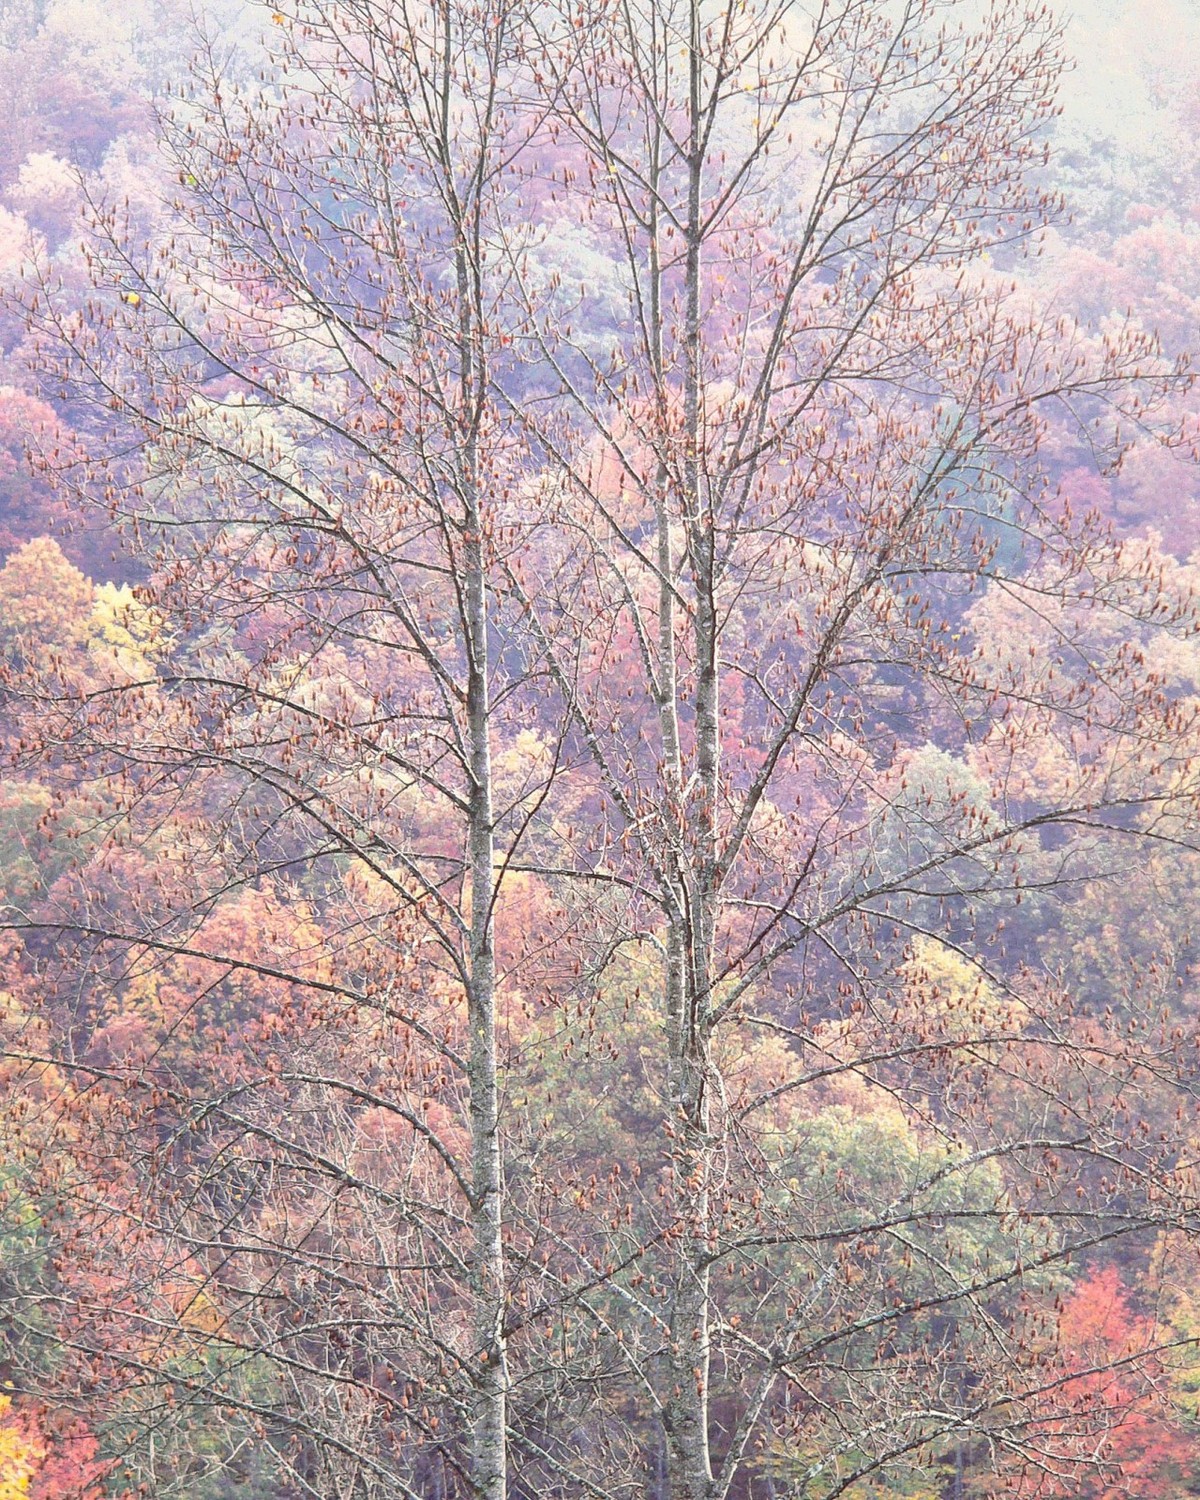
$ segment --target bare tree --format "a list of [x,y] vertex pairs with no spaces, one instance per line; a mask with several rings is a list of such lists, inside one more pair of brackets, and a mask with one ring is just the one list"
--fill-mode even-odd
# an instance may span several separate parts
[[[985,942],[1025,880],[1053,884],[1111,868],[1113,833],[1187,835],[1194,720],[1129,653],[1126,632],[1096,626],[1099,601],[1179,631],[1192,628],[1186,589],[1127,590],[1140,558],[1058,513],[1038,453],[1051,424],[1077,423],[1110,444],[1117,414],[1137,427],[1173,373],[1135,330],[1100,342],[1040,311],[1020,256],[1055,204],[1034,182],[1061,61],[1047,9],[998,4],[971,23],[952,7],[844,2],[803,7],[599,6],[580,16],[539,15],[539,71],[552,80],[559,133],[575,145],[540,220],[548,247],[569,214],[592,257],[593,286],[525,276],[527,326],[557,397],[551,423],[525,412],[532,443],[550,452],[576,528],[594,539],[593,585],[582,613],[587,669],[575,687],[579,608],[545,612],[547,650],[613,816],[596,832],[587,875],[612,874],[640,893],[660,946],[671,1139],[662,1302],[644,1307],[645,1338],[627,1346],[664,1426],[671,1495],[721,1498],[740,1482],[788,1380],[827,1410],[835,1432],[813,1448],[803,1484],[833,1495],[904,1460],[940,1422],[946,1432],[987,1420],[960,1391],[935,1418],[927,1398],[950,1344],[861,1390],[828,1395],[812,1371],[859,1359],[862,1328],[904,1326],[927,1293],[899,1292],[891,1256],[876,1305],[861,1288],[843,1315],[822,1295],[853,1245],[875,1244],[892,1211],[875,1198],[845,1219],[822,1200],[793,1221],[804,1187],[766,1212],[755,1184],[778,1166],[759,1138],[782,1128],[770,1109],[846,1069],[936,1108],[930,1118],[946,1145],[926,1188],[1004,1157],[1027,1163],[1072,1145],[1085,1155],[1111,1150],[1105,1120],[1047,1123],[1043,1107],[1078,1094],[1068,1075],[1102,1065],[1090,1048],[1047,1062],[1045,1041],[1071,1035],[1059,1001],[1041,997],[1034,1026],[985,1007],[963,1032],[897,1002],[895,969],[917,961],[902,936],[944,939],[987,974]],[[812,1292],[785,1291],[798,1264],[755,1268],[784,1304],[755,1336],[727,1320],[713,1278],[768,1245],[802,1247]],[[1028,1112],[998,1121],[991,1087],[947,1116],[945,1090],[916,1082],[930,1057],[954,1054],[957,1075],[1014,1044],[1033,1053],[1000,1068]],[[736,1100],[725,1071],[745,1059],[756,1027],[789,1037],[807,1063]],[[946,1255],[934,1301],[988,1325],[986,1276]],[[1110,1234],[1090,1217],[1060,1225],[1051,1260]],[[1005,600],[1014,639],[1040,638],[1027,662],[987,633]],[[1032,744],[1061,750],[1061,774],[1030,774]],[[831,1051],[827,1031],[842,992],[855,1020]],[[910,1183],[909,1226],[943,1221]],[[988,1400],[1007,1403],[1014,1389],[993,1363]],[[1005,1439],[1023,1448],[1024,1418]]]
[[[408,1407],[406,1392],[377,1392],[368,1307],[344,1309],[351,1352],[331,1361],[328,1344],[354,1263],[363,1302],[404,1289],[392,1336],[416,1339],[412,1378],[433,1380],[449,1409],[424,1421],[433,1450],[481,1496],[505,1495],[508,1386],[495,920],[500,880],[555,769],[552,741],[539,761],[509,767],[499,803],[492,759],[498,724],[539,723],[535,664],[513,619],[497,643],[497,566],[534,519],[520,503],[530,460],[519,428],[495,400],[498,288],[488,260],[507,207],[506,167],[530,122],[513,113],[514,80],[525,73],[514,12],[440,6],[369,10],[344,33],[318,13],[280,28],[277,87],[254,97],[224,82],[212,48],[165,129],[165,148],[182,188],[153,244],[137,248],[110,212],[98,210],[90,255],[105,309],[57,320],[52,301],[36,304],[61,348],[80,424],[97,436],[80,459],[86,487],[104,470],[115,507],[162,550],[142,607],[188,622],[189,644],[161,675],[69,684],[46,733],[62,764],[97,768],[115,827],[174,838],[171,876],[126,910],[81,906],[73,930],[130,954],[125,981],[162,963],[212,963],[209,992],[250,973],[288,995],[322,995],[308,1041],[282,1065],[254,1043],[215,1096],[161,1054],[108,1043],[102,1072],[148,1100],[145,1133],[171,1098],[177,1130],[210,1129],[199,1177],[158,1184],[143,1227],[169,1264],[182,1241],[218,1282],[248,1255],[264,1297],[296,1302],[294,1331],[270,1318],[285,1383],[308,1390],[299,1430],[411,1494],[419,1470],[357,1448],[324,1418],[330,1405],[351,1425],[363,1402]],[[303,1122],[318,1096],[328,1099],[333,1140],[346,1104],[369,1105],[412,1129],[424,1172],[403,1188],[361,1177]],[[235,894],[289,883],[341,927],[321,958],[280,936],[255,958],[253,933],[213,938]],[[342,1198],[366,1196],[367,1248],[334,1248]],[[236,1190],[243,1137],[276,1154],[263,1185]],[[359,1008],[376,1016],[381,1055],[363,1057]],[[293,1117],[260,1099],[284,1081]],[[325,1481],[295,1461],[292,1477],[319,1491]]]

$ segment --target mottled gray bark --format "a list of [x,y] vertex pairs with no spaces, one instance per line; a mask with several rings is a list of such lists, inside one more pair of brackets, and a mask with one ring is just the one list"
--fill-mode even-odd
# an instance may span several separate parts
[[503,1163],[500,1137],[493,909],[495,863],[491,744],[489,595],[483,537],[484,519],[475,436],[479,410],[488,393],[478,336],[481,325],[476,269],[468,249],[460,247],[457,255],[460,308],[460,372],[463,407],[462,485],[465,515],[463,594],[468,665],[466,713],[471,785],[468,816],[468,893],[470,922],[467,993],[470,1040],[468,1059],[473,1242],[470,1268],[474,1340],[474,1403],[471,1438],[471,1477],[477,1500],[504,1500],[507,1489],[507,1416],[508,1370],[504,1324],[505,1278],[503,1247]]
[[684,921],[672,923],[668,939],[668,1073],[671,1101],[680,1131],[677,1168],[684,1219],[673,1277],[670,1386],[665,1404],[672,1450],[671,1493],[675,1500],[706,1500],[714,1487],[708,1418],[711,1352],[709,1263],[710,1149],[708,1034],[715,930],[718,900],[717,795],[720,762],[714,533],[701,464],[702,324],[700,297],[704,229],[702,220],[703,136],[701,19],[697,0],[689,6],[689,105],[688,182],[685,266],[683,520],[694,593],[692,631],[696,673],[694,790],[683,808]]

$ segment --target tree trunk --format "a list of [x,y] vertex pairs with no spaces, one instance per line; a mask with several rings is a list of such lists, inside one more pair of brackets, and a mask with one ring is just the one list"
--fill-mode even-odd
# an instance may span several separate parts
[[468,998],[473,1257],[470,1269],[474,1327],[475,1395],[471,1440],[471,1475],[477,1500],[504,1500],[507,1488],[507,1403],[508,1375],[505,1329],[505,1274],[503,1250],[503,1166],[500,1140],[493,911],[495,864],[491,744],[489,609],[476,436],[478,411],[486,396],[482,350],[475,346],[481,322],[476,278],[462,242],[457,253],[460,308],[460,374],[463,408],[462,486],[465,503],[464,579],[465,633],[468,653],[467,726],[471,782],[468,830],[470,940]]
[[693,0],[689,8],[689,146],[685,276],[683,514],[694,592],[696,790],[691,807],[679,809],[685,821],[685,927],[674,925],[670,935],[669,1012],[672,1017],[668,1057],[671,1100],[682,1133],[676,1187],[685,1206],[675,1274],[671,1331],[672,1371],[667,1410],[674,1454],[671,1491],[676,1500],[705,1500],[714,1486],[708,1427],[710,1368],[710,1123],[708,1033],[717,901],[717,787],[719,772],[717,637],[714,530],[702,476],[701,259],[704,232],[702,220],[703,128],[701,94],[702,44],[698,3]]

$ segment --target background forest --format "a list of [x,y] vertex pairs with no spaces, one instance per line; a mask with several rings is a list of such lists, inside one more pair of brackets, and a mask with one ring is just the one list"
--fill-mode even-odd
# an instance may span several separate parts
[[0,1499],[595,1496],[682,1500],[1200,1495],[1200,983],[1192,933],[1200,899],[1200,396],[1192,382],[1200,303],[1200,23],[1186,4],[1103,0],[1070,18],[1009,0],[602,0],[181,6],[9,0],[0,15]]

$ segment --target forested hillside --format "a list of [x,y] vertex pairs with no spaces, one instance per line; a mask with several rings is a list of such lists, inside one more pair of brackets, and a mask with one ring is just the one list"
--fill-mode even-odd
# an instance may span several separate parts
[[420,0],[183,7],[20,0],[0,15],[0,1319],[0,1500],[263,1499],[964,1500],[964,1496],[1163,1500],[1200,1493],[1200,848],[1200,398],[1193,385],[1200,286],[1199,66],[1186,14],[1141,0],[1102,5],[1092,34],[1025,0]]

